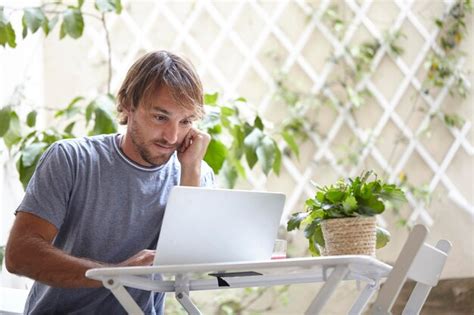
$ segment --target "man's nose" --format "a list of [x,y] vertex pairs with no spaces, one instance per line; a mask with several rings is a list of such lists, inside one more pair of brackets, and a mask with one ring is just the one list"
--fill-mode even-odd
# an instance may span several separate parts
[[176,144],[178,140],[178,125],[174,123],[170,123],[166,125],[164,130],[163,132],[163,136],[164,140],[170,144]]

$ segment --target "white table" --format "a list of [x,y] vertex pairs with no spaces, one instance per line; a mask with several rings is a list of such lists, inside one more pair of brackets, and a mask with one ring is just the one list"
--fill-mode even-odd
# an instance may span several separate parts
[[[324,282],[322,287],[308,308],[305,314],[319,314],[339,283],[344,280],[356,280],[367,283],[350,309],[350,314],[360,314],[373,294],[379,289],[379,279],[387,277],[392,267],[372,257],[355,255],[334,256],[311,258],[299,258],[252,262],[244,262],[209,264],[179,265],[136,267],[116,267],[92,269],[87,271],[86,276],[103,282],[104,286],[110,290],[129,314],[144,314],[140,308],[124,288],[126,286],[146,290],[162,292],[175,292],[175,297],[189,314],[201,314],[189,297],[190,291],[205,290],[216,290],[232,288],[257,287],[302,283]],[[217,278],[208,273],[232,273],[250,271],[260,273],[261,275],[221,277],[228,286],[219,286]],[[160,274],[164,277],[157,280],[151,279],[151,274]]]

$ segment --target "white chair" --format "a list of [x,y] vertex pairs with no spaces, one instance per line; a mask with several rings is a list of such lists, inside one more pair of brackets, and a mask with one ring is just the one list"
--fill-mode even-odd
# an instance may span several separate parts
[[391,314],[391,309],[402,288],[407,278],[411,279],[417,282],[415,287],[411,294],[402,314],[407,315],[419,314],[425,302],[432,287],[436,286],[440,277],[449,252],[451,248],[451,242],[444,240],[440,240],[435,247],[426,244],[425,240],[429,230],[424,225],[416,225],[411,232],[395,263],[391,272],[379,292],[377,298],[372,307],[372,314],[379,315],[384,315]]

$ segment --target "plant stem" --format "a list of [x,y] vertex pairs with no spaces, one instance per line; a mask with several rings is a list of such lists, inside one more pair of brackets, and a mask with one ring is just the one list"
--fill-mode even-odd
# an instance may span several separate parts
[[107,89],[107,93],[110,94],[111,83],[112,73],[112,60],[111,47],[110,36],[109,31],[106,24],[105,15],[106,14],[102,13],[101,18],[102,23],[105,33],[106,41],[107,45],[108,63],[108,74]]

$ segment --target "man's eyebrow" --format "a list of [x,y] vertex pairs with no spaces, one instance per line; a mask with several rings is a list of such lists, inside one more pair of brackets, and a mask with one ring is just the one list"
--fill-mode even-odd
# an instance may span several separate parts
[[[172,113],[167,110],[162,108],[158,106],[155,106],[151,108],[151,111],[156,112],[157,112],[170,116],[172,116]],[[192,114],[188,116],[183,119],[188,119],[193,120],[197,119],[197,116],[194,114]]]
[[161,108],[157,106],[155,106],[151,108],[151,111],[158,112],[169,115],[171,115],[171,113],[165,109]]

